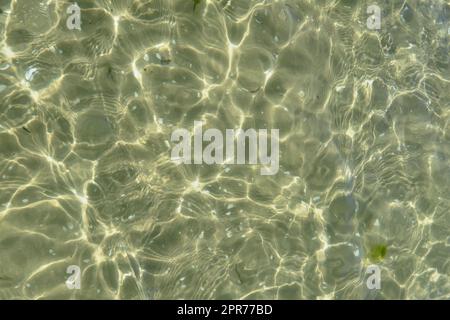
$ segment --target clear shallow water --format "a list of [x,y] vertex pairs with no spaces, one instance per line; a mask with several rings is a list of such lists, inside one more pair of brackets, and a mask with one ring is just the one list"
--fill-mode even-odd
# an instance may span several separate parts
[[[367,8],[372,1],[202,1],[194,8],[194,1],[77,1],[81,9],[81,31],[66,28],[68,1],[0,0],[0,298],[5,299],[220,299],[448,299],[450,295],[450,168],[450,75],[448,33],[450,12],[448,1],[379,1],[382,22],[380,31],[367,29]],[[245,165],[177,165],[170,161],[170,134],[178,127],[192,129],[193,122],[202,120],[210,128],[280,128],[280,170],[275,176],[260,176],[258,167]],[[368,290],[366,268],[375,263],[381,268],[381,290]],[[81,290],[69,290],[65,283],[69,265],[81,267]],[[377,259],[376,247],[387,248]]]

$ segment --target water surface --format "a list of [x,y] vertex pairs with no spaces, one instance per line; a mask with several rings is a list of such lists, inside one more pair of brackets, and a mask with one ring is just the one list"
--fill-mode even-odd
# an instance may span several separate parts
[[[333,0],[210,0],[198,1],[176,0],[80,0],[81,31],[67,29],[67,10],[73,1],[53,0],[0,0],[0,299],[450,299],[450,128],[449,1],[380,0],[381,30],[370,30],[367,25],[369,1]],[[261,176],[257,165],[178,165],[170,161],[170,134],[177,128],[193,129],[193,121],[203,121],[206,128],[280,129],[280,171],[274,176]],[[370,290],[366,284],[368,266],[374,264],[381,269],[381,290]],[[69,265],[81,267],[81,289],[70,290],[65,283]]]

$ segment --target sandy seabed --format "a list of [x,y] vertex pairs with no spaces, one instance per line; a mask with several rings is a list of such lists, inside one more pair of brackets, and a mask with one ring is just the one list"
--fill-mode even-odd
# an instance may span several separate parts
[[[231,1],[150,0],[80,0],[81,31],[67,29],[67,9],[73,1],[51,0],[0,0],[0,299],[450,299],[450,97],[449,30],[450,7],[448,1],[381,0],[381,30],[369,30],[367,8],[373,1],[329,0]],[[279,129],[280,147],[279,172],[272,176],[261,176],[257,165],[178,165],[170,160],[170,135],[177,127],[192,130],[194,121],[203,121],[205,128]],[[381,269],[381,290],[370,290],[366,284],[368,266],[375,264]],[[81,288],[71,290],[66,284],[68,266],[79,266]]]

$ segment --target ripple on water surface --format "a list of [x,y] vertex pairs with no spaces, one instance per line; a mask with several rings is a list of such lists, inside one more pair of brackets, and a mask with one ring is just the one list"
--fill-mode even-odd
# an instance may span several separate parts
[[[81,9],[81,31],[66,28],[68,1],[10,0],[0,2],[0,298],[240,299],[349,299],[450,298],[449,274],[450,144],[450,74],[448,38],[450,10],[445,1],[382,1],[382,29],[367,29],[367,1],[246,1],[242,0],[214,1],[159,0],[77,1]],[[170,136],[175,128],[193,129],[193,122],[202,120],[207,128],[231,128],[280,129],[280,171],[274,176],[261,176],[254,166],[178,165],[170,161]],[[381,290],[368,290],[366,270],[371,263],[381,267]],[[69,290],[65,283],[69,265],[81,267],[81,290]]]

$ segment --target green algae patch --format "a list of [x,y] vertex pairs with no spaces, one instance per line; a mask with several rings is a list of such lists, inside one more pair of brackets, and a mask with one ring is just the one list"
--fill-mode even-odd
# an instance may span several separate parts
[[379,244],[372,247],[369,252],[369,259],[374,262],[381,261],[384,259],[387,253],[387,245],[381,244]]

